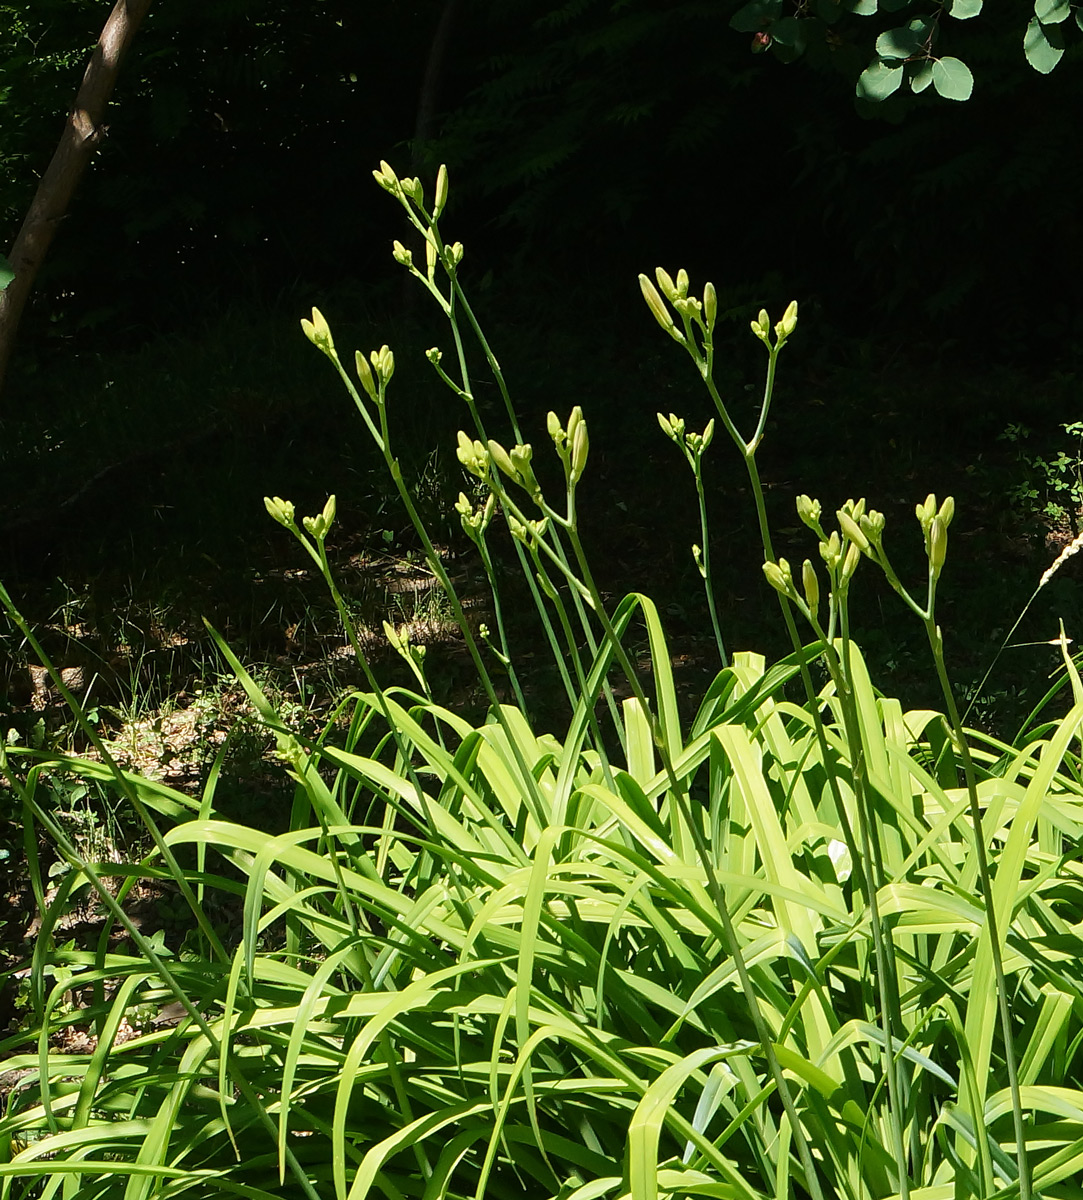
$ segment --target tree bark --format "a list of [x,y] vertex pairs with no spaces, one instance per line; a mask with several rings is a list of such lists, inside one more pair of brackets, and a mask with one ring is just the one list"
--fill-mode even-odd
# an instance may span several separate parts
[[34,281],[62,218],[66,215],[79,180],[107,132],[102,122],[119,73],[120,63],[153,0],[116,0],[88,65],[58,145],[40,183],[8,258],[15,277],[0,295],[0,389],[1,393],[13,350],[18,325]]

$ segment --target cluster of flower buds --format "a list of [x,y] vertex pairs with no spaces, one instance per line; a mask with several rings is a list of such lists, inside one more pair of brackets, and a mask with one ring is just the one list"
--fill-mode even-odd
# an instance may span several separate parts
[[[796,301],[791,301],[786,310],[781,320],[774,325],[775,347],[779,349],[793,333],[796,327],[798,314],[798,306]],[[751,327],[753,334],[763,342],[770,350],[771,346],[770,334],[772,328],[769,316],[765,309],[761,309],[756,319],[752,320]]]
[[382,624],[385,636],[394,650],[410,664],[418,678],[423,682],[422,667],[426,652],[426,646],[412,643],[409,634],[409,629],[407,625],[397,628],[385,620]]
[[938,509],[935,494],[929,494],[923,504],[918,504],[915,509],[915,514],[922,528],[925,539],[925,544],[933,579],[938,578],[946,560],[947,542],[947,531],[954,516],[955,506],[953,497],[947,497]]
[[499,443],[491,439],[488,442],[488,449],[491,459],[503,474],[526,490],[533,500],[538,501],[541,496],[541,488],[533,472],[531,464],[532,448],[531,444],[520,444],[513,447],[508,451]]
[[547,431],[562,462],[569,486],[574,487],[582,476],[589,453],[589,437],[587,425],[581,407],[577,405],[571,411],[566,429],[562,427],[554,411],[550,411],[547,416]]
[[335,349],[330,329],[326,320],[318,308],[312,307],[312,320],[302,319],[301,323],[304,334],[313,344],[330,358],[335,359]]
[[266,509],[272,518],[287,529],[293,529],[295,525],[295,505],[290,501],[284,500],[278,497],[270,498],[265,496],[264,501]]
[[698,462],[713,440],[715,425],[714,418],[709,421],[702,434],[686,432],[685,420],[670,413],[668,417],[660,413],[656,413],[657,418],[662,431],[683,450],[690,465],[695,469]]
[[510,511],[507,515],[508,526],[511,535],[529,549],[534,551],[539,540],[543,538],[548,528],[548,518],[520,522]]
[[484,533],[492,519],[496,500],[491,492],[482,505],[476,508],[464,492],[460,492],[454,507],[459,514],[462,527],[467,536],[476,541]]
[[303,518],[302,523],[305,530],[318,541],[322,541],[329,531],[335,519],[337,509],[336,498],[333,493],[328,499],[321,513],[315,516]]
[[491,460],[489,452],[485,445],[479,440],[470,438],[466,433],[460,430],[457,435],[458,442],[456,452],[457,458],[468,473],[483,481],[488,482],[491,475]]

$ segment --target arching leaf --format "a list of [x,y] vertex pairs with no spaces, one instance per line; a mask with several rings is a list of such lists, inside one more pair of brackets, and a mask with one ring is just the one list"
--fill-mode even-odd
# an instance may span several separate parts
[[859,98],[871,101],[882,101],[895,92],[903,81],[904,71],[903,66],[891,66],[883,62],[876,62],[869,66],[860,76],[857,85],[857,94]]
[[0,291],[4,291],[14,277],[14,272],[8,260],[2,255],[0,255]]
[[961,101],[969,99],[973,90],[973,75],[965,63],[955,57],[946,57],[935,62],[933,67],[932,78],[935,89],[944,98]]
[[918,69],[910,78],[910,87],[914,93],[919,93],[923,91],[932,83],[933,75],[933,63],[929,61],[922,62]]

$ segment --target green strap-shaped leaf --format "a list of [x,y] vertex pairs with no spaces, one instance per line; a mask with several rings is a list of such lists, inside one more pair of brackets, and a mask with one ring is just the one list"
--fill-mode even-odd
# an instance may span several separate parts
[[971,71],[961,60],[951,57],[946,57],[937,61],[933,67],[932,78],[933,84],[938,94],[947,99],[962,101],[968,100],[972,94],[974,81]]
[[0,254],[0,291],[4,290],[14,278],[14,271],[6,257]]

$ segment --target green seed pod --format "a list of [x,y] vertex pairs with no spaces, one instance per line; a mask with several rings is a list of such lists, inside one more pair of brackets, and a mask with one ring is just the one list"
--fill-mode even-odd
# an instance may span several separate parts
[[717,317],[718,304],[716,291],[713,283],[707,282],[704,289],[703,304],[704,317],[708,330],[713,330]]
[[818,613],[820,594],[819,584],[815,569],[810,560],[806,559],[803,564],[802,571],[802,581],[806,602],[813,617]]
[[446,166],[442,163],[437,173],[433,217],[434,221],[439,218],[446,204],[448,193],[448,174]]
[[664,296],[671,302],[678,298],[680,294],[670,275],[663,268],[657,267],[655,274],[659,287]]

